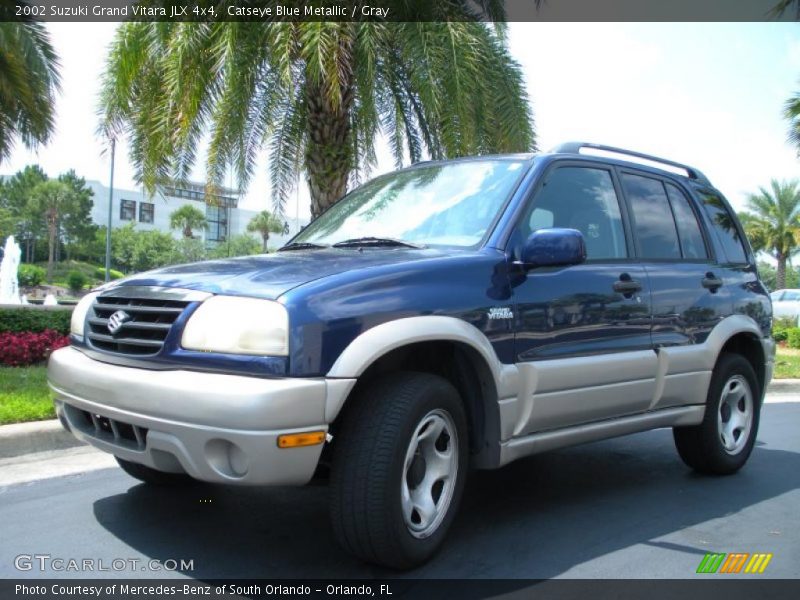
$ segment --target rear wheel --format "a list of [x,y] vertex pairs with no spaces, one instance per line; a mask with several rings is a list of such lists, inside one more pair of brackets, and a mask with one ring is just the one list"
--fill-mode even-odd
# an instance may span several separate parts
[[115,458],[121,468],[129,475],[147,484],[159,486],[182,486],[191,485],[198,482],[185,473],[171,473],[157,470],[141,464],[125,460],[115,456]]
[[443,378],[425,373],[405,372],[382,378],[362,390],[355,399],[337,434],[331,478],[331,513],[333,529],[341,545],[350,552],[365,561],[395,568],[410,568],[428,560],[440,546],[453,520],[462,494],[467,468],[467,427],[463,405],[455,388]]
[[740,469],[747,461],[755,443],[760,418],[760,388],[752,366],[745,358],[737,354],[724,354],[720,358],[713,372],[708,395],[705,415],[702,423],[697,426],[674,428],[674,439],[680,456],[687,465],[700,472],[714,474],[731,474]]

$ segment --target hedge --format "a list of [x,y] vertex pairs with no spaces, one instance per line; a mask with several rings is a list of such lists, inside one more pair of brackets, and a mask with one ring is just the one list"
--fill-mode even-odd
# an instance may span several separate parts
[[0,333],[42,332],[48,330],[52,330],[64,335],[69,333],[72,308],[63,308],[45,309],[44,308],[0,308]]
[[44,363],[53,351],[69,344],[69,338],[61,333],[49,329],[41,332],[28,332],[16,333],[10,332],[0,333],[0,365],[15,367],[22,367]]
[[787,336],[786,340],[788,348],[800,349],[800,328],[796,328],[787,329]]

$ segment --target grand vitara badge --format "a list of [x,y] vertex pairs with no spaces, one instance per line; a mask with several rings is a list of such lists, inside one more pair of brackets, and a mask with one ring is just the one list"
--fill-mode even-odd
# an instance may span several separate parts
[[122,310],[118,310],[109,317],[107,325],[108,330],[112,334],[116,334],[121,329],[125,322],[129,321],[131,317],[128,313]]
[[495,307],[489,309],[488,315],[489,319],[513,319],[513,313],[511,309],[507,307]]

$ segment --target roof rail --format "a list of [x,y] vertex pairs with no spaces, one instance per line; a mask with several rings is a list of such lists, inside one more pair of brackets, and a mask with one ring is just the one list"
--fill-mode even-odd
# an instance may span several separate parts
[[699,170],[693,167],[680,163],[646,154],[638,152],[600,144],[581,142],[567,142],[558,145],[551,150],[552,153],[558,153],[579,154],[582,148],[586,148],[608,152],[625,156],[630,156],[656,163],[670,166],[685,171],[689,178],[710,186],[710,182],[706,176]]

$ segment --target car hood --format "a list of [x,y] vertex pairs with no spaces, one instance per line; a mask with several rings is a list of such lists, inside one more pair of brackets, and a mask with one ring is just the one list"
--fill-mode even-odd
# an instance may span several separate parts
[[434,259],[464,253],[456,250],[395,248],[331,248],[327,249],[287,251],[271,254],[202,262],[168,267],[135,275],[117,282],[112,286],[155,286],[172,287],[203,291],[213,293],[275,299],[289,290],[305,283],[347,271],[371,268],[407,262]]

